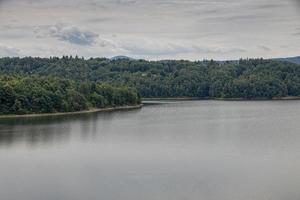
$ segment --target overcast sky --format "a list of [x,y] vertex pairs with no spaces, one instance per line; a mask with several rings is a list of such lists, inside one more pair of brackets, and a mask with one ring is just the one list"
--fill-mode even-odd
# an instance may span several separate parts
[[210,59],[235,59],[243,57],[280,57],[300,55],[300,5],[298,0],[50,0],[0,0],[0,56],[39,56],[43,57],[67,55],[77,55],[87,57],[109,57],[117,55],[125,55],[137,58],[142,58],[155,60],[160,59],[180,59],[201,60],[205,58]]

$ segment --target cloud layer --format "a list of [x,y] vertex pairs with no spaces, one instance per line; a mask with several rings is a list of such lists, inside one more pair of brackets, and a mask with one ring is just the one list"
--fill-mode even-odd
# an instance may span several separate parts
[[299,34],[300,8],[297,0],[162,0],[53,0],[1,0],[0,5],[0,40],[1,46],[0,56],[12,55],[19,49],[15,55],[28,56],[47,56],[69,54],[78,54],[86,57],[95,56],[111,56],[123,54],[139,58],[156,59],[189,59],[194,60],[206,58],[223,59],[234,59],[242,57],[264,57],[291,56],[300,54],[300,39]]

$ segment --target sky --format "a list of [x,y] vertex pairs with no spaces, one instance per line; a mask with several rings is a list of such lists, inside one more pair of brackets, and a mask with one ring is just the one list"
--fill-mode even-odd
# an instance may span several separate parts
[[214,59],[219,60],[262,57],[266,58],[296,56],[300,55],[300,0],[50,0],[0,0],[0,57],[11,56],[25,56],[44,57],[68,55],[76,55],[86,57],[111,57],[119,55],[124,55],[132,57],[152,60],[169,59],[186,59],[191,60]]

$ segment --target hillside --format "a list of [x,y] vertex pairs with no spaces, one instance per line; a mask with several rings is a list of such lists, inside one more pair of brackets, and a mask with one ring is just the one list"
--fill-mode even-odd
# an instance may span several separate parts
[[120,60],[112,60],[104,58],[92,58],[87,60],[78,58],[66,57],[60,58],[5,58],[0,59],[0,71],[2,74],[23,76],[33,75],[40,76],[51,76],[70,79],[81,82],[107,83],[116,86],[125,86],[137,89],[142,97],[185,97],[208,98],[234,98],[257,99],[269,99],[277,97],[300,96],[300,65],[288,62],[276,60],[250,59],[233,62],[198,61],[194,62],[181,60],[157,61],[133,60],[122,59]]

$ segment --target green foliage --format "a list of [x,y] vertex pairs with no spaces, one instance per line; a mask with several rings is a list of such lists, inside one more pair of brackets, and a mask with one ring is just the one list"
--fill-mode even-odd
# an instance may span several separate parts
[[125,87],[113,87],[106,84],[99,84],[88,82],[77,82],[59,78],[30,76],[23,77],[15,76],[0,76],[0,114],[20,114],[41,113],[68,112],[79,111],[91,108],[101,108],[125,105],[135,105],[140,103],[140,99],[135,91]]
[[[300,96],[300,66],[296,64],[275,60],[251,59],[224,62],[208,61],[201,61],[193,62],[181,60],[177,61],[168,60],[164,61],[124,60],[111,60],[104,58],[88,59],[88,60],[64,56],[63,58],[4,58],[0,59],[0,73],[8,75],[29,76],[27,75],[49,76],[65,78],[81,83],[80,87],[76,91],[80,93],[83,97],[74,93],[69,93],[75,101],[81,101],[89,95],[89,104],[101,106],[116,105],[122,104],[126,95],[121,87],[126,86],[132,88],[136,88],[139,94],[143,97],[187,97],[210,98],[232,98],[265,99],[277,97],[292,96]],[[13,98],[14,92],[9,88],[5,87],[0,90],[3,93],[9,98]],[[38,100],[38,103],[44,105],[47,111],[53,106],[47,105],[48,99],[44,97]],[[60,95],[66,95],[66,91],[62,92],[54,93],[52,98],[59,99]],[[136,94],[126,98],[134,102],[140,97]],[[73,104],[76,109],[82,109],[81,107],[90,106],[80,104],[80,108]],[[92,85],[100,82],[108,84],[99,86]],[[35,89],[33,94],[38,96],[37,92],[45,93]],[[25,101],[21,100],[15,106],[16,108]],[[112,86],[120,88],[112,91]],[[59,101],[55,103],[62,105]],[[67,83],[73,85],[75,83]],[[8,107],[12,106],[7,104]]]

